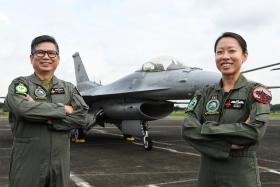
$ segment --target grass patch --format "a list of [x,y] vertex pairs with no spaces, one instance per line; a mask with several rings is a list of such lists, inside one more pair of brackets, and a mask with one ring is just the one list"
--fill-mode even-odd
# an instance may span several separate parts
[[1,116],[7,118],[9,113],[7,112],[3,112],[2,114],[0,112],[0,116],[1,115],[3,115]]
[[270,113],[270,117],[273,118],[280,118],[280,113]]
[[175,111],[171,113],[170,116],[177,117],[181,117],[185,116],[185,111]]

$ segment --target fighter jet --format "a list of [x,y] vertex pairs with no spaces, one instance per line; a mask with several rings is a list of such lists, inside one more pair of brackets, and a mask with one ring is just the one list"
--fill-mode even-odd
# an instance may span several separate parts
[[169,57],[161,57],[155,58],[143,64],[140,69],[110,84],[105,85],[89,80],[87,73],[80,56],[78,52],[73,55],[75,70],[77,88],[90,108],[89,112],[96,121],[91,125],[97,125],[104,126],[105,123],[113,123],[120,129],[125,137],[131,136],[143,138],[143,143],[145,150],[152,150],[152,141],[148,134],[148,121],[157,120],[167,116],[174,110],[174,104],[171,100],[182,100],[191,99],[197,89],[204,87],[206,85],[215,83],[219,81],[221,77],[219,73],[205,71],[197,67],[189,67],[184,65],[176,59]]

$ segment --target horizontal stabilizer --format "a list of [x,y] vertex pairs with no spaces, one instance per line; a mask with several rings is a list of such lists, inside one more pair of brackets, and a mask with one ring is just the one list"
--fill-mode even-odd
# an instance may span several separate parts
[[259,70],[262,69],[263,69],[274,66],[279,65],[280,65],[280,62],[276,63],[264,66],[256,68],[251,69],[244,71],[240,72],[244,74],[245,73],[246,73]]

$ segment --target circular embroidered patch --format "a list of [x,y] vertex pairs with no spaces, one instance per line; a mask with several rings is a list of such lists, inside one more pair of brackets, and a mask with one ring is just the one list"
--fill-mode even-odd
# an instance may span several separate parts
[[207,102],[206,107],[207,112],[214,112],[218,111],[220,104],[219,100],[215,99],[216,100],[211,100]]
[[40,99],[42,99],[46,98],[46,94],[47,95],[44,89],[40,87],[37,87],[35,91],[35,96]]
[[270,91],[266,88],[261,86],[257,86],[259,87],[254,88],[253,92],[253,96],[257,101],[261,103],[266,104],[270,103],[272,99],[272,95]]

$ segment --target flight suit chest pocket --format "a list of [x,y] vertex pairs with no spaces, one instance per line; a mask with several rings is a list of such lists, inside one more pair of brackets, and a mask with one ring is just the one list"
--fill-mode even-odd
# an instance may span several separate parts
[[60,87],[55,87],[51,89],[50,92],[50,93],[52,100],[53,103],[58,103],[69,104],[70,102],[70,95],[68,94],[67,93],[65,89],[66,88]]
[[246,120],[247,117],[248,119],[249,112],[247,106],[247,102],[249,102],[245,99],[232,99],[232,98],[226,100],[224,106],[223,105],[224,111],[224,120],[234,122],[242,122]]

